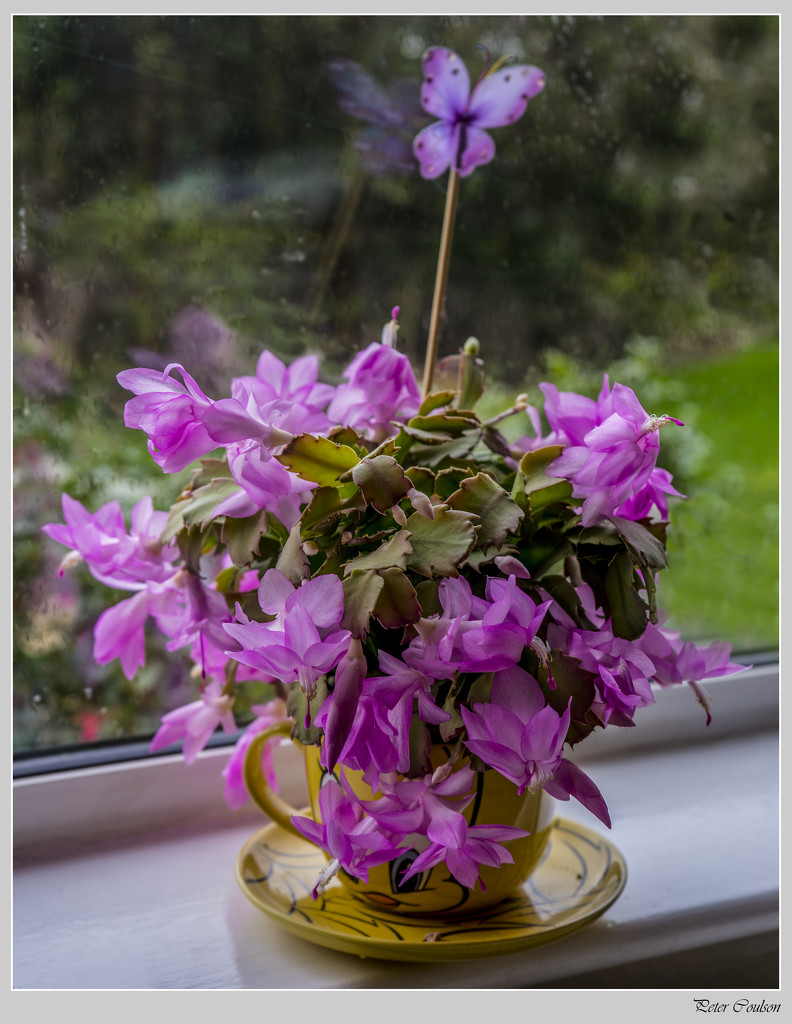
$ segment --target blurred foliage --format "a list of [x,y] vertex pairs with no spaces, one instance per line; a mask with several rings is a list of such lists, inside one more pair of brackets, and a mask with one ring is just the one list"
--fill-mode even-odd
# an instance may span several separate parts
[[[80,570],[58,578],[59,548],[41,537],[40,526],[59,519],[62,489],[94,509],[115,497],[126,511],[145,492],[166,508],[179,492],[179,481],[163,477],[148,458],[143,435],[123,428],[124,393],[113,379],[122,368],[182,360],[211,397],[222,397],[232,376],[250,371],[263,345],[287,360],[310,350],[322,354],[325,379],[335,382],[352,353],[377,336],[394,303],[401,306],[401,341],[419,368],[428,325],[445,181],[425,182],[417,174],[369,172],[355,143],[364,124],[341,109],[329,64],[352,60],[384,88],[408,77],[419,87],[421,53],[433,43],[459,51],[475,78],[487,51],[542,66],[548,83],[515,128],[495,130],[496,159],[462,182],[440,354],[454,353],[470,333],[479,337],[495,396],[533,389],[541,378],[594,393],[603,371],[636,388],[646,408],[682,415],[694,428],[667,446],[667,463],[695,504],[676,503],[679,585],[669,585],[672,612],[699,638],[723,634],[746,646],[776,644],[777,438],[770,411],[777,391],[778,243],[778,16],[135,16],[27,15],[14,17],[15,497],[15,747],[150,733],[163,710],[190,699],[185,665],[152,639],[147,668],[130,684],[115,665],[98,668],[90,656],[93,623],[112,595]],[[741,565],[765,602],[711,598],[746,591],[697,566]],[[752,514],[767,524],[767,545],[759,554],[745,524]],[[715,544],[743,549],[730,562]],[[752,507],[761,474],[761,512]]]

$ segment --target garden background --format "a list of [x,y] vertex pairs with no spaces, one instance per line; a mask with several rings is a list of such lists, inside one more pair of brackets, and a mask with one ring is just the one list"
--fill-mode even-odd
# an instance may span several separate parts
[[[363,16],[102,16],[18,16],[13,19],[14,156],[14,752],[152,735],[162,713],[193,698],[186,660],[167,653],[153,634],[145,668],[130,683],[115,663],[101,668],[91,658],[93,622],[115,595],[79,567],[58,576],[64,550],[41,535],[42,524],[61,520],[60,493],[65,490],[92,510],[115,498],[127,512],[144,493],[167,509],[191,474],[164,476],[149,458],[143,433],[123,428],[124,391],[114,380],[120,369],[182,361],[211,398],[223,397],[232,376],[251,372],[263,346],[287,361],[310,351],[320,354],[324,379],[334,383],[355,351],[377,338],[394,305],[400,305],[400,342],[421,375],[446,182],[421,180],[409,150],[413,134],[431,120],[418,106],[422,53],[429,44],[448,45],[463,57],[474,81],[489,55],[541,66],[548,83],[515,127],[494,131],[496,158],[462,182],[439,355],[452,354],[472,335],[480,340],[493,412],[524,391],[540,405],[539,380],[596,395],[604,373],[635,389],[645,408],[685,420],[685,430],[664,432],[662,460],[689,501],[672,501],[669,568],[663,575],[659,600],[688,640],[730,639],[737,651],[760,656],[778,646],[778,16],[419,17]],[[510,425],[515,435],[531,432],[527,420]]]

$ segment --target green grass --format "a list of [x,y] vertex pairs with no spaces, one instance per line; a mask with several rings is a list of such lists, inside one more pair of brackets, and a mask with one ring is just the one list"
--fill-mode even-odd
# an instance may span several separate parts
[[718,638],[729,640],[739,652],[778,646],[778,504],[779,470],[778,348],[774,345],[726,355],[662,376],[675,400],[667,411],[687,421],[684,430],[664,433],[679,489],[686,493],[687,501],[673,500],[669,538],[669,567],[661,575],[660,604],[669,611],[671,622],[686,638],[698,640]]

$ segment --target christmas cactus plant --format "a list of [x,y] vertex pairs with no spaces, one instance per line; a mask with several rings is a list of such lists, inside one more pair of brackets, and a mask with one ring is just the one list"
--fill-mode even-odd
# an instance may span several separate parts
[[[424,55],[423,108],[438,120],[421,131],[413,146],[424,177],[450,176],[422,389],[398,343],[397,308],[377,340],[355,356],[337,387],[319,381],[319,358],[309,354],[287,366],[264,350],[252,375],[233,380],[230,396],[212,399],[182,365],[124,370],[117,379],[133,396],[126,405],[125,424],[146,433],[153,461],[167,474],[195,465],[191,482],[168,511],[156,511],[146,496],[134,506],[129,531],[115,501],[92,513],[64,494],[64,523],[45,526],[46,535],[71,549],[64,565],[84,561],[95,578],[132,595],[104,612],[96,623],[94,655],[103,664],[117,658],[129,678],[144,664],[144,630],[151,619],[174,651],[189,650],[198,683],[194,702],[165,714],[151,750],[179,742],[191,763],[217,728],[236,734],[235,702],[247,686],[268,693],[239,735],[225,770],[227,803],[238,808],[247,798],[241,774],[245,750],[257,732],[287,718],[301,743],[320,745],[322,765],[342,782],[321,790],[324,824],[295,817],[295,826],[330,853],[332,864],[365,881],[370,866],[399,857],[406,841],[423,849],[404,877],[443,861],[463,885],[475,887],[480,865],[509,862],[508,840],[524,833],[498,822],[468,826],[462,814],[477,772],[497,771],[523,791],[542,789],[558,800],[576,799],[609,826],[606,799],[572,759],[574,748],[596,730],[631,727],[637,710],[654,703],[654,688],[689,683],[710,716],[702,681],[739,670],[726,643],[700,648],[663,627],[656,596],[659,573],[665,568],[670,498],[680,498],[667,471],[657,466],[661,429],[681,421],[645,410],[631,389],[605,379],[596,400],[542,383],[543,411],[530,406],[522,394],[500,415],[483,420],[476,410],[485,383],[478,341],[469,338],[456,355],[436,362],[437,342],[460,180],[495,155],[488,129],[514,123],[545,84],[541,70],[524,64],[490,69],[472,90],[465,66],[453,52],[437,46]],[[505,416],[527,413],[533,433],[511,443],[498,428]],[[345,771],[360,771],[378,798],[363,803],[344,782]],[[429,750],[439,740],[450,750],[445,764],[432,768]]]

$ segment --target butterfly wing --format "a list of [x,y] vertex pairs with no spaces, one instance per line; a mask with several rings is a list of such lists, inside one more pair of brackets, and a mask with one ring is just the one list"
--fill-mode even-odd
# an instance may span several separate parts
[[420,164],[421,175],[425,178],[432,179],[441,175],[455,160],[459,144],[460,127],[445,121],[438,121],[422,130],[416,137],[413,144],[413,151]]
[[425,52],[423,59],[424,80],[421,92],[421,102],[424,109],[430,114],[444,121],[453,122],[466,110],[470,93],[470,81],[466,67],[457,54],[444,47],[432,47]]
[[329,74],[339,94],[339,105],[349,115],[369,123],[384,125],[399,121],[398,116],[392,112],[389,97],[383,88],[355,62],[348,60],[335,60],[327,65]]
[[504,68],[486,77],[476,86],[470,99],[469,110],[470,123],[481,128],[492,128],[508,125],[520,118],[524,112],[528,101],[543,89],[545,82],[545,75],[539,68],[528,65],[517,65]]
[[400,132],[376,125],[369,125],[360,131],[354,144],[366,168],[369,172],[379,176],[387,176],[395,173],[414,174],[417,169],[412,147],[412,139]]
[[391,85],[388,91],[388,98],[391,109],[399,114],[401,123],[409,130],[418,129],[425,119],[418,95],[416,91],[414,78],[400,78]]
[[495,153],[495,144],[489,134],[483,130],[472,125],[461,127],[461,148],[457,162],[457,170],[460,177],[466,177],[477,167],[491,161]]

